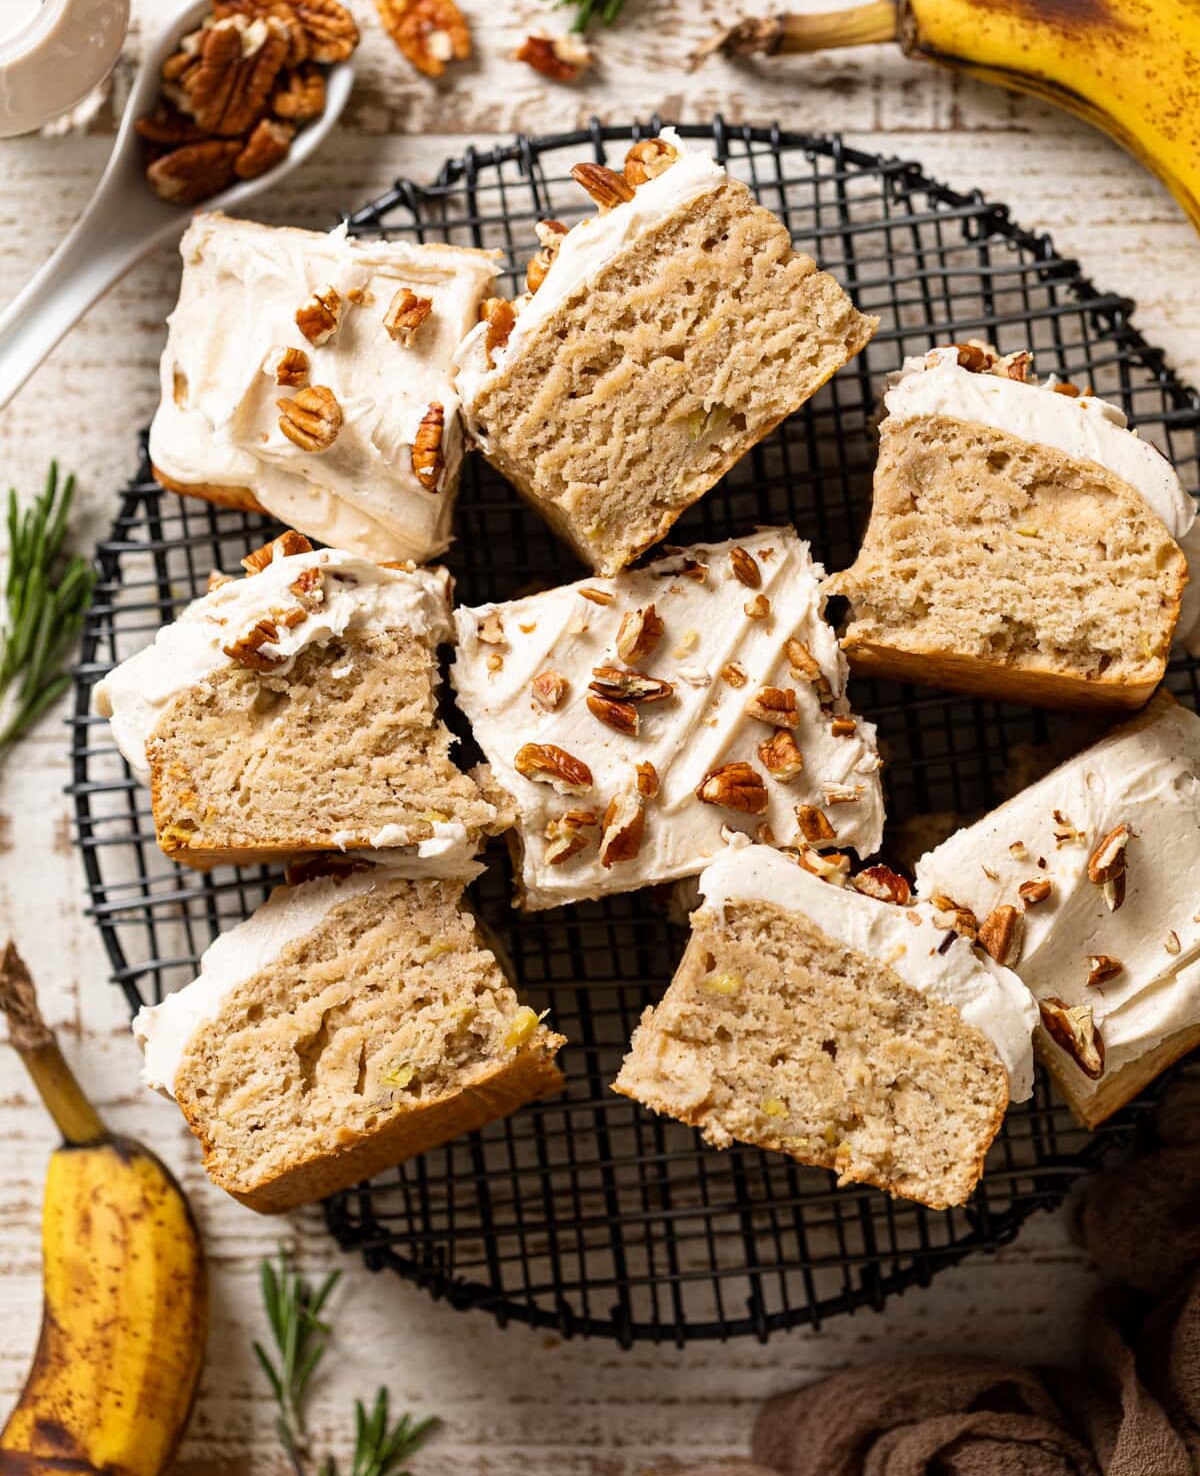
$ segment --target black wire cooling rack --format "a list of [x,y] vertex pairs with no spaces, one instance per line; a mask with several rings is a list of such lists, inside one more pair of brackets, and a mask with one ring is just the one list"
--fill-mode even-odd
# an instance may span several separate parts
[[[608,1090],[636,1020],[669,980],[685,939],[659,890],[523,917],[510,912],[508,860],[499,848],[476,890],[476,907],[507,949],[527,997],[568,1037],[566,1093],[330,1200],[326,1212],[332,1233],[374,1268],[390,1267],[452,1303],[572,1334],[672,1341],[757,1334],[873,1306],[971,1253],[1008,1243],[1031,1212],[1056,1206],[1075,1179],[1129,1142],[1146,1101],[1085,1135],[1039,1073],[1034,1099],[1011,1110],[969,1205],[939,1214],[866,1188],[836,1189],[831,1175],[748,1149],[712,1152],[690,1129],[656,1118]],[[675,537],[724,538],[762,522],[792,520],[830,569],[849,563],[866,513],[872,461],[869,422],[883,377],[907,355],[946,341],[985,337],[1005,351],[1033,347],[1039,369],[1088,383],[1126,408],[1132,423],[1168,453],[1189,487],[1200,481],[1200,402],[1131,326],[1129,300],[1097,289],[1046,238],[1015,227],[1004,207],[932,182],[916,164],[866,155],[835,139],[724,125],[681,130],[708,145],[882,323],[870,348],[748,457],[678,525]],[[102,722],[89,715],[93,684],[202,590],[211,567],[230,568],[275,530],[270,521],[158,491],[142,450],[141,467],[98,554],[100,577],[85,632],[71,737],[78,836],[94,917],[131,1008],[186,983],[209,941],[260,903],[275,878],[263,868],[198,873],[173,867],[156,850],[147,794],[131,779]],[[656,119],[641,129],[603,127],[463,154],[428,187],[401,180],[388,195],[345,218],[354,233],[502,248],[514,289],[542,217],[572,220],[591,207],[568,175],[580,158],[619,162],[631,138],[658,131]],[[996,803],[1024,753],[1052,740],[1062,725],[1042,712],[858,680],[853,701],[881,727],[892,836],[912,818],[949,810],[966,817]],[[463,602],[506,598],[531,581],[562,582],[577,576],[570,556],[495,472],[473,457],[465,473],[451,563]],[[1173,664],[1168,683],[1194,707],[1200,662]]]

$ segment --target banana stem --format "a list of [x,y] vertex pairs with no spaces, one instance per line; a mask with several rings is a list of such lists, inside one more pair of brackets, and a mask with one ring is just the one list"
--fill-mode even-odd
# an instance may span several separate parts
[[11,939],[0,956],[0,1008],[9,1018],[9,1041],[20,1057],[68,1146],[84,1146],[107,1140],[110,1136],[102,1120],[86,1096],[61,1051],[53,1032],[41,1015],[32,978]]
[[836,11],[813,14],[781,14],[771,17],[745,19],[719,32],[696,53],[693,64],[698,64],[715,52],[731,58],[758,55],[803,54],[835,48],[896,40],[899,34],[899,15],[896,0],[870,0],[864,4]]

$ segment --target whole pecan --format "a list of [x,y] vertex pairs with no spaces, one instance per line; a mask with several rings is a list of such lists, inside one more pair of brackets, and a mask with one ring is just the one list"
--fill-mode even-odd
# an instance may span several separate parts
[[390,337],[406,346],[411,346],[416,332],[432,312],[433,304],[430,298],[420,296],[407,288],[400,288],[393,296],[383,318],[383,324]]
[[594,782],[592,772],[586,764],[557,745],[527,743],[518,750],[514,758],[514,766],[518,773],[531,780],[551,784],[561,793],[582,794],[591,790]]
[[431,492],[436,492],[445,467],[444,455],[442,446],[445,418],[444,407],[435,402],[429,406],[415,434],[411,450],[411,460],[413,471],[422,487]]
[[472,53],[469,26],[453,0],[376,0],[377,9],[386,30],[409,62],[425,75],[435,78],[442,76],[449,61],[468,59]]
[[628,150],[625,158],[623,171],[625,179],[632,185],[636,187],[661,174],[678,159],[678,151],[664,139],[657,137],[638,141]]
[[633,199],[635,191],[622,175],[603,165],[587,162],[575,165],[571,170],[571,177],[585,189],[602,211]]
[[184,85],[195,123],[208,133],[232,138],[247,133],[266,108],[276,79],[287,58],[290,42],[287,29],[276,17],[270,16],[249,21],[243,15],[231,15],[203,31],[196,66],[186,74]]
[[204,141],[185,145],[155,160],[147,169],[147,179],[158,197],[169,202],[185,205],[198,204],[229,186],[235,178],[235,163],[242,149],[242,142],[235,140],[209,139]]
[[514,59],[525,63],[538,72],[554,81],[565,83],[573,82],[592,65],[592,53],[583,42],[570,35],[549,36],[541,33],[529,34],[514,54]]
[[240,180],[256,178],[276,166],[287,156],[296,131],[292,125],[275,119],[263,118],[255,125],[235,163],[235,173]]
[[1073,1058],[1085,1075],[1094,1081],[1103,1074],[1105,1058],[1104,1043],[1094,1021],[1092,1006],[1084,1004],[1072,1007],[1059,997],[1049,997],[1038,1001],[1042,1023],[1048,1035]]
[[695,793],[702,802],[750,814],[764,814],[768,807],[768,794],[762,778],[748,762],[740,761],[723,765],[707,774]]
[[326,103],[326,87],[324,75],[316,65],[308,64],[283,73],[277,83],[270,102],[271,111],[277,116],[295,123],[303,123],[319,117],[324,111]]
[[290,441],[302,450],[312,453],[323,452],[333,445],[342,427],[343,414],[337,399],[328,387],[319,385],[302,388],[293,399],[277,399],[277,406],[280,412],[279,429]]

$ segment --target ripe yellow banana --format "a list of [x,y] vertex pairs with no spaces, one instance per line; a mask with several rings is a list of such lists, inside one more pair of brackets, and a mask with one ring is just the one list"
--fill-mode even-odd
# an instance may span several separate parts
[[842,11],[744,21],[717,36],[703,51],[737,55],[809,52],[840,46],[897,39],[908,56],[927,59],[1002,86],[1031,93],[1076,114],[1106,132],[1157,174],[1200,230],[1200,6],[1193,0],[960,0],[877,0]]
[[10,942],[0,962],[0,1003],[10,1016],[10,1036],[65,1138],[50,1160],[43,1209],[44,1306],[41,1333],[26,1385],[0,1436],[0,1476],[46,1476],[67,1471],[122,1476],[159,1476],[168,1466],[186,1426],[203,1363],[207,1326],[206,1281],[201,1243],[184,1194],[166,1167],[142,1145],[110,1135],[86,1098],[40,1016],[27,971]]

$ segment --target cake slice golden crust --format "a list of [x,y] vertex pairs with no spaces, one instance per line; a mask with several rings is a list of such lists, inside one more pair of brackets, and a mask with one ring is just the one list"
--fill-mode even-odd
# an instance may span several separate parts
[[151,470],[156,481],[164,488],[182,495],[190,495],[221,506],[254,512],[266,512],[250,488],[236,485],[224,485],[207,482],[201,483],[186,483],[172,479],[159,468],[152,464]]
[[964,1202],[973,1190],[1008,1103],[1008,1075],[991,1042],[952,1007],[906,984],[891,967],[834,941],[803,916],[762,901],[726,906],[724,920],[705,908],[693,916],[693,938],[662,1002],[644,1015],[614,1089],[666,1115],[698,1127],[717,1148],[745,1142],[838,1172],[841,1182],[865,1182],[937,1209]]
[[836,282],[793,248],[787,230],[739,181],[725,180],[639,235],[546,318],[483,385],[469,409],[488,457],[586,561],[601,573],[614,573],[666,534],[676,519],[784,417],[799,407],[870,340],[878,321],[860,314]]
[[279,1212],[336,1191],[487,1123],[563,1086],[553,1057],[564,1042],[521,1004],[458,901],[462,886],[434,881],[398,881],[362,894],[330,911],[320,928],[286,945],[274,963],[238,985],[223,1002],[219,1017],[189,1041],[175,1078],[175,1097],[204,1150],[206,1169],[216,1184],[257,1212]]
[[865,672],[1048,706],[1139,707],[1162,679],[1187,574],[1185,556],[1139,494],[1106,469],[994,429],[937,415],[883,424],[870,521],[855,565],[832,578],[828,590],[849,597],[853,611],[842,643],[854,667]]

